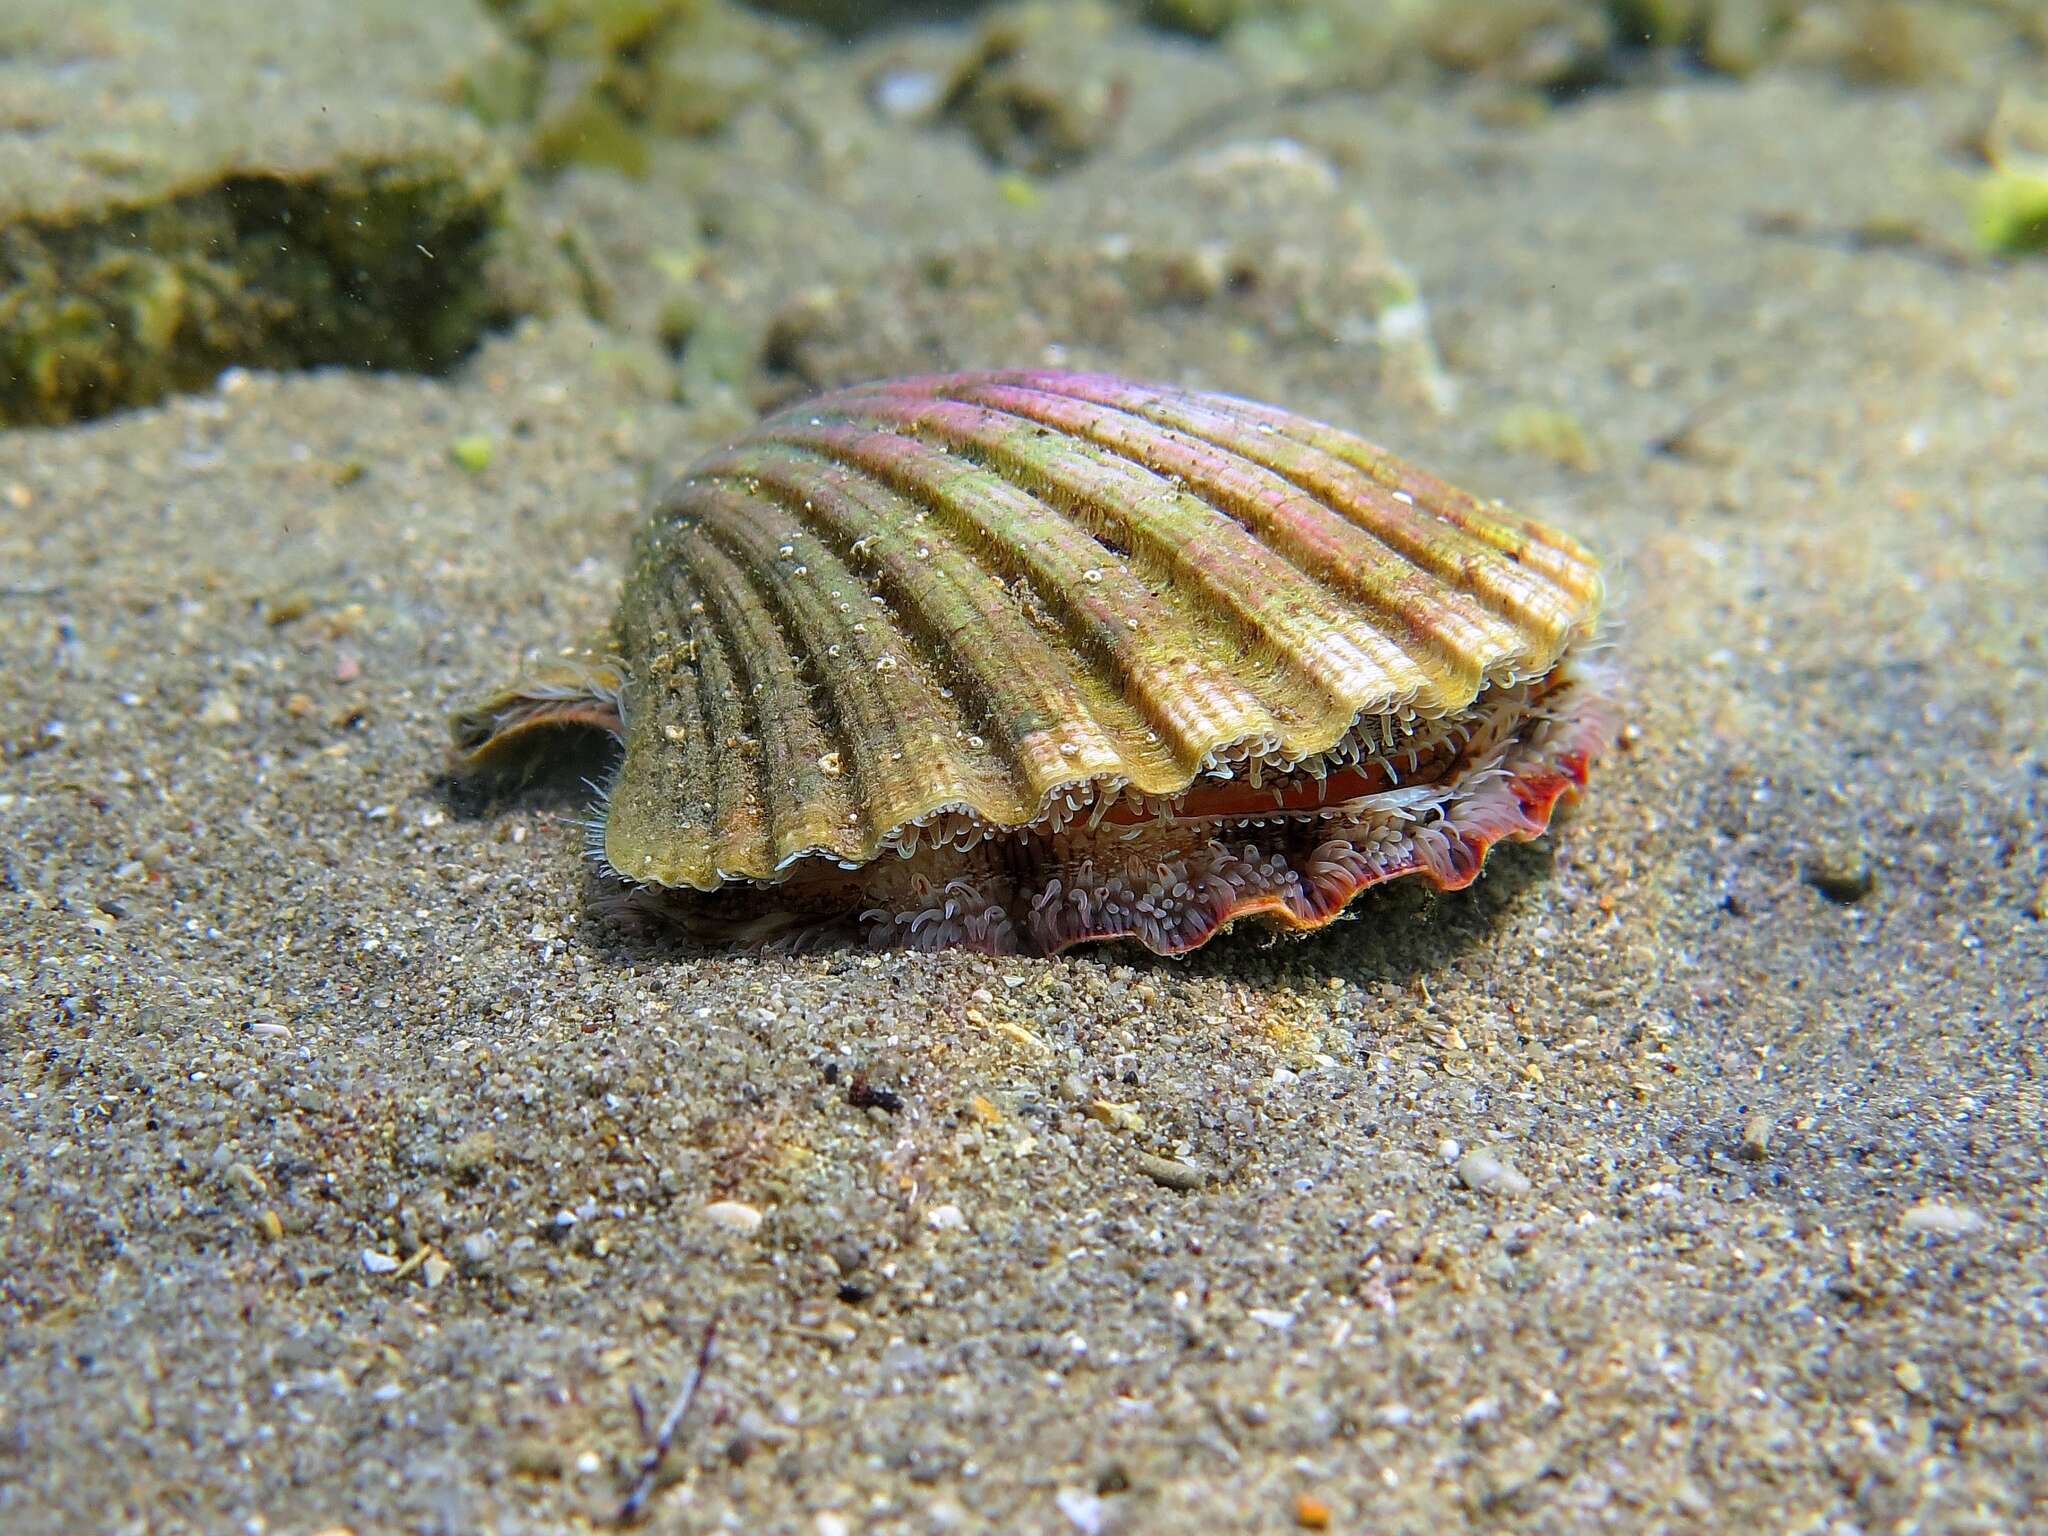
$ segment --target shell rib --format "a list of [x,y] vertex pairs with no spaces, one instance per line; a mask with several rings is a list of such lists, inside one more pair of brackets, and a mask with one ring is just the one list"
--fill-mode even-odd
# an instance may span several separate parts
[[1478,504],[1351,436],[1251,403],[1084,375],[1006,373],[914,379],[846,391],[788,410],[692,471],[662,500],[636,551],[614,645],[631,662],[625,763],[606,818],[605,858],[628,879],[708,890],[730,879],[770,880],[808,854],[864,865],[898,829],[955,807],[996,828],[1035,822],[1056,790],[1104,779],[1157,795],[1184,789],[1221,750],[1249,743],[1272,760],[1304,759],[1331,748],[1361,714],[1439,716],[1468,707],[1482,687],[1545,673],[1598,609],[1598,566],[1564,535]]
[[[929,848],[1056,830],[1073,817],[1165,818],[1169,887],[1219,869],[1210,930],[1250,911],[1299,927],[1326,921],[1364,884],[1431,863],[1427,836],[1399,859],[1365,852],[1335,904],[1287,902],[1229,863],[1263,851],[1189,853],[1176,831],[1191,816],[1218,827],[1251,821],[1206,813],[1201,782],[1314,774],[1371,760],[1379,769],[1345,779],[1357,816],[1414,820],[1432,760],[1459,778],[1459,805],[1514,802],[1468,838],[1472,868],[1435,868],[1438,884],[1464,884],[1493,838],[1534,835],[1604,741],[1605,722],[1563,660],[1593,630],[1603,590],[1596,561],[1570,537],[1446,486],[1350,434],[1253,402],[1096,375],[1021,371],[909,378],[846,389],[785,411],[688,472],[661,500],[639,536],[603,666],[510,690],[457,720],[458,741],[480,761],[535,726],[608,724],[625,742],[600,832],[603,863],[631,883],[707,893],[738,882],[770,887],[819,868],[860,870]],[[1288,814],[1330,819],[1317,797],[1273,791]],[[1333,837],[1289,867],[1346,865]],[[1061,880],[1011,882],[1041,904]],[[1470,742],[1496,732],[1489,761]]]

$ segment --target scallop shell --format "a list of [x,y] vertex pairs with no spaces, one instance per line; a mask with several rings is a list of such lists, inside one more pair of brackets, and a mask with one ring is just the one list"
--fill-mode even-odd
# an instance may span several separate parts
[[1346,432],[1246,400],[1088,374],[1018,371],[910,378],[854,387],[787,409],[693,468],[661,499],[639,537],[611,632],[585,661],[502,691],[454,721],[464,768],[480,772],[556,743],[565,727],[610,730],[624,741],[623,759],[593,830],[604,867],[700,936],[760,940],[852,932],[872,941],[1046,950],[1124,933],[1173,953],[1250,914],[1298,929],[1327,923],[1364,886],[1411,871],[1450,887],[1469,882],[1493,840],[1537,835],[1612,731],[1580,656],[1602,602],[1598,562],[1568,536],[1454,489]]

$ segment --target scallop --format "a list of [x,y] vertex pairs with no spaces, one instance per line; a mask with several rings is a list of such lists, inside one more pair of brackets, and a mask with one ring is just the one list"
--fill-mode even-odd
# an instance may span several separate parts
[[464,709],[452,722],[460,773],[485,777],[566,755],[593,732],[621,744],[592,824],[593,850],[623,909],[662,919],[704,944],[824,943],[1042,953],[1124,936],[1164,954],[1187,952],[1242,918],[1301,931],[1331,923],[1364,888],[1410,874],[1447,890],[1470,884],[1495,842],[1536,838],[1614,735],[1616,718],[1586,657],[1603,599],[1598,561],[1567,535],[1457,490],[1345,431],[1243,399],[1081,372],[1013,371],[918,377],[855,386],[787,409],[694,467],[660,498],[639,536],[610,631],[578,654]]

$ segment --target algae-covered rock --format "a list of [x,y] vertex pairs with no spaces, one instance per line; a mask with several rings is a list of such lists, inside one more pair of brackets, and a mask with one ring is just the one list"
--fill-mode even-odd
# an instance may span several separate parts
[[1438,64],[1456,73],[1481,73],[1520,84],[1551,87],[1587,82],[1605,73],[1604,62],[1615,41],[1612,20],[1605,7],[1584,5],[1577,0],[1446,0],[1424,26],[1418,42]]
[[708,134],[722,128],[737,109],[766,92],[792,63],[823,45],[820,32],[722,0],[507,0],[498,7],[507,27],[532,60],[536,81],[530,116],[529,158],[545,171],[586,164],[640,177],[649,170],[652,141],[659,136]]
[[506,209],[511,169],[479,124],[453,104],[469,71],[504,48],[502,38],[466,0],[365,0],[351,7],[242,5],[234,1],[12,0],[0,34],[0,148],[0,422],[55,422],[156,399],[168,391],[205,383],[230,362],[281,368],[328,363],[429,370],[447,367],[521,302],[509,271]]
[[1630,8],[1604,0],[1240,0],[1229,11],[1224,41],[1261,81],[1288,86],[1377,86],[1393,79],[1472,75],[1561,94],[1611,77],[1627,52],[1639,53],[1647,40],[1614,15]]
[[1165,28],[1207,38],[1219,37],[1238,23],[1267,19],[1278,7],[1269,0],[1144,0],[1139,11],[1146,21]]
[[983,8],[983,0],[749,0],[753,8],[821,28],[839,39],[851,39],[899,27],[913,22],[968,15]]
[[203,386],[230,362],[279,369],[329,364],[437,372],[459,360],[491,324],[507,317],[513,305],[489,273],[503,187],[444,151],[413,150],[334,160],[316,171],[238,173],[137,208],[103,207],[84,220],[15,219],[0,230],[0,422],[54,422],[154,400],[173,390]]
[[768,361],[801,388],[817,390],[864,377],[1025,359],[1078,367],[1174,355],[1189,375],[1243,391],[1282,357],[1308,385],[1356,395],[1364,389],[1423,413],[1447,408],[1451,398],[1419,291],[1361,198],[1329,160],[1288,139],[1231,140],[1154,166],[1107,165],[1052,182],[1035,208],[988,217],[993,225],[787,302],[769,326]]
[[1743,77],[1777,61],[1828,70],[1856,84],[1893,87],[1966,74],[1976,64],[2041,46],[2042,12],[2026,0],[1986,4],[1962,0],[1128,0],[1156,23],[1225,40],[1262,81],[1292,85],[1374,84],[1420,65],[1444,75],[1475,75],[1558,94],[1655,74],[1658,61]]
[[1095,0],[1034,0],[998,12],[983,28],[944,92],[943,112],[967,130],[991,161],[1003,166],[1043,175],[1070,168],[1099,146],[1116,125],[1126,91],[1104,46],[1117,25],[1117,14]]
[[1775,52],[1800,8],[1800,0],[1606,0],[1606,8],[1614,21],[1616,40],[1622,46],[1676,49],[1713,72],[1745,76],[1762,66]]
[[1745,78],[1760,69],[1769,58],[1788,24],[1787,7],[1782,0],[1722,0],[1709,8],[1696,33],[1694,43],[1701,63],[1715,72]]

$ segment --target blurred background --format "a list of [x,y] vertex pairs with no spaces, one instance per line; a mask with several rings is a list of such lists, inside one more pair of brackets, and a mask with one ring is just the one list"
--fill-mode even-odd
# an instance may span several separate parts
[[[1613,96],[1665,99],[1669,133],[1687,99],[1746,100],[1765,153],[1749,155],[1760,236],[1895,246],[1966,264],[2020,255],[2048,243],[2048,13],[2033,0],[1055,0],[992,6],[666,0],[294,0],[258,7],[193,0],[14,0],[0,20],[0,423],[63,423],[210,384],[222,368],[342,365],[443,372],[522,317],[587,315],[648,390],[746,410],[866,370],[1067,358],[1183,372],[1198,359],[1212,383],[1255,384],[1246,357],[1327,345],[1439,395],[1413,259],[1360,197],[1378,177],[1453,176],[1469,190],[1545,144],[1546,125]],[[1927,162],[1917,183],[1858,200],[1865,156],[1816,138],[1812,114],[1846,97],[1866,100],[1888,134],[1920,134]],[[1451,122],[1494,150],[1445,164],[1412,157]],[[1684,253],[1687,185],[1671,179],[1652,210]],[[1587,188],[1585,241],[1613,216]]]

